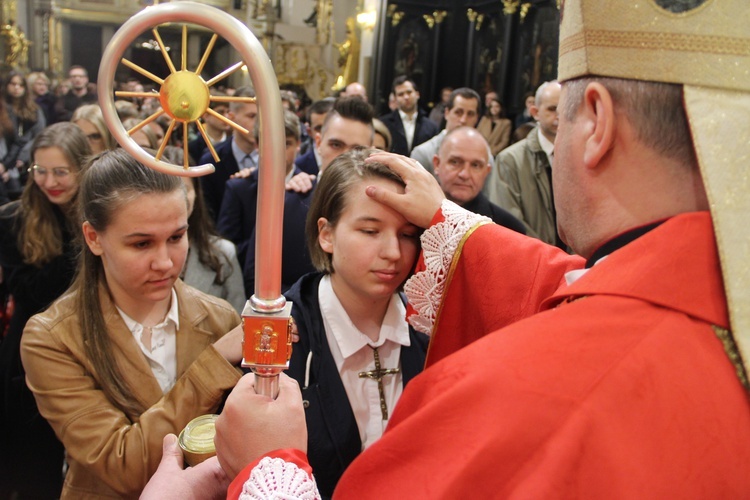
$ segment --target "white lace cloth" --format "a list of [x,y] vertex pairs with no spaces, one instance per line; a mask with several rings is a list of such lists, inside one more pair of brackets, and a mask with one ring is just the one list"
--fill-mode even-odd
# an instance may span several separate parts
[[462,208],[450,201],[444,200],[440,206],[445,220],[425,230],[421,237],[422,251],[426,269],[417,273],[406,282],[404,289],[410,304],[417,313],[409,318],[409,323],[417,330],[431,336],[431,334],[442,297],[454,254],[466,233],[478,224],[492,222],[490,218],[473,213]]
[[282,459],[265,457],[252,470],[249,478],[244,484],[239,499],[244,500],[256,499],[261,500],[312,500],[321,498],[314,480],[294,463],[286,462]]

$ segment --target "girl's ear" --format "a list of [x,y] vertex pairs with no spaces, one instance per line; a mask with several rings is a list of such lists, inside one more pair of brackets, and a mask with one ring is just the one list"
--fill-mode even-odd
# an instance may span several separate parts
[[333,252],[333,230],[327,219],[322,217],[317,220],[318,232],[318,242],[322,250],[327,253],[332,254]]
[[86,243],[92,253],[97,256],[102,256],[103,251],[99,237],[97,231],[86,220],[82,226],[83,235]]

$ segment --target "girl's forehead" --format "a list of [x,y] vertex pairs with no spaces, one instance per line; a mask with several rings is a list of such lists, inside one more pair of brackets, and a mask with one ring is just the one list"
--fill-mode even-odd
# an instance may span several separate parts
[[391,190],[395,192],[403,192],[403,187],[396,182],[386,178],[373,176],[367,177],[352,184],[347,190],[345,194],[344,203],[342,211],[342,215],[356,214],[362,212],[377,212],[381,211],[385,212],[389,210],[384,205],[366,195],[366,188],[372,185]]
[[172,219],[182,211],[186,210],[185,193],[181,188],[170,192],[163,193],[150,193],[126,192],[121,194],[120,202],[110,208],[113,222],[118,220],[127,221],[133,224],[149,221],[149,222]]

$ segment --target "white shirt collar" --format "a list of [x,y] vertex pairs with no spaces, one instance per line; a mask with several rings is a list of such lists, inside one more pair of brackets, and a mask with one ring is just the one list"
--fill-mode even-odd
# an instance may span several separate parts
[[411,117],[406,113],[399,108],[398,112],[403,123],[404,122],[414,122],[416,119],[418,115],[418,111],[417,109],[412,113]]
[[[238,169],[242,169],[242,161],[247,154],[239,148],[234,138],[232,138],[231,143],[232,152],[238,166]],[[258,159],[259,151],[257,147],[249,154],[253,167],[257,167],[258,163]]]
[[[163,325],[169,321],[174,323],[176,329],[179,329],[179,312],[177,296],[173,286],[171,293],[171,298],[170,307],[163,321],[153,327],[157,327]],[[117,309],[129,330],[133,332],[137,329],[142,329],[143,325],[142,325],[130,317],[116,305]]]
[[554,149],[554,143],[548,140],[544,135],[541,130],[541,128],[537,127],[537,132],[540,145],[543,151],[549,156],[551,155]]
[[356,328],[341,304],[332,287],[330,276],[324,276],[319,285],[319,301],[322,314],[326,319],[342,355],[345,359],[366,346],[379,347],[389,340],[403,346],[409,346],[410,342],[408,326],[404,320],[405,316],[405,307],[397,293],[392,296],[382,324],[378,340],[374,343],[364,334]]

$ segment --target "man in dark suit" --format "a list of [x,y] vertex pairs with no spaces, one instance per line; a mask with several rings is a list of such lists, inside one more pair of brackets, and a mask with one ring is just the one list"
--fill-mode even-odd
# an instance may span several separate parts
[[[214,147],[219,158],[219,162],[215,161],[210,151],[206,150],[200,159],[199,164],[211,163],[215,165],[215,173],[199,178],[203,188],[205,202],[213,218],[217,220],[222,203],[226,183],[232,175],[243,169],[256,169],[258,164],[258,153],[254,136],[255,123],[257,115],[257,107],[256,103],[232,102],[229,108],[228,118],[248,131],[247,135],[237,130],[230,138]],[[235,93],[235,97],[255,97],[255,91],[249,87],[240,87]]]
[[433,157],[432,162],[435,174],[447,198],[465,209],[491,218],[495,223],[526,235],[524,224],[509,212],[489,201],[482,192],[482,188],[491,168],[489,147],[485,138],[474,127],[462,126],[447,133],[437,153]]
[[331,98],[328,98],[314,102],[308,109],[308,118],[309,124],[307,136],[305,140],[306,144],[303,143],[300,148],[301,153],[295,161],[295,166],[304,172],[313,175],[317,175],[320,169],[321,158],[316,148],[316,136],[320,134],[328,112],[332,109],[335,99]]
[[[231,127],[219,118],[208,112],[202,116],[203,127],[212,145],[216,145],[226,140],[232,131]],[[188,143],[188,150],[191,158],[196,161],[202,158],[203,154],[207,150],[207,145],[202,134],[199,133],[193,140]],[[227,102],[216,101],[211,101],[209,105],[210,109],[222,116],[227,116],[229,109]],[[211,89],[211,96],[226,96],[226,93]]]
[[406,76],[399,76],[394,81],[392,87],[399,108],[379,118],[384,123],[391,133],[393,141],[391,151],[408,157],[413,148],[435,136],[439,131],[437,125],[429,119],[427,115],[419,110],[418,103],[420,96],[414,81]]
[[[254,289],[255,275],[255,229],[258,188],[258,170],[254,170],[248,177],[230,179],[227,183],[218,222],[218,230],[237,247],[238,259],[243,268],[243,275],[247,293],[252,294]],[[314,270],[304,240],[305,231],[304,227],[312,192],[302,193],[287,191],[285,195],[283,223],[282,256],[282,290],[288,288],[302,275]],[[287,180],[301,171],[293,166],[300,142],[300,128],[299,121],[295,114],[286,110],[284,114],[286,150],[285,156]],[[256,136],[259,131],[256,124]]]

